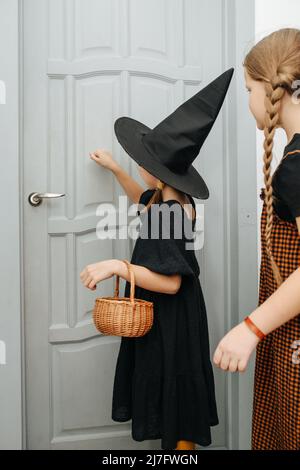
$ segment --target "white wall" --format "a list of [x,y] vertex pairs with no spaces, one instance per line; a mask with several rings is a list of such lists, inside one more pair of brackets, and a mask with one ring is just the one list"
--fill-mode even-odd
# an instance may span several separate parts
[[1,262],[0,275],[0,390],[0,449],[22,449],[22,424],[21,361],[21,295],[20,278],[21,274],[20,257],[20,246],[21,240],[19,214],[20,209],[19,164],[19,74],[19,50],[18,21],[19,5],[18,0],[0,1],[0,76],[1,88],[6,90],[5,95],[0,96],[0,173],[1,177],[0,194],[1,227],[0,234],[0,258]]
[[[286,0],[283,2],[280,0],[256,0],[255,7],[255,32],[256,30],[255,44],[263,37],[269,34],[273,31],[286,27],[300,28],[300,0]],[[258,200],[258,260],[258,267],[260,263],[260,217],[262,202],[259,196],[261,187],[264,187],[263,174],[263,147],[264,135],[263,131],[257,130],[257,178]],[[272,170],[273,172],[282,157],[284,148],[287,143],[286,133],[279,128],[276,132],[274,141],[273,158]]]

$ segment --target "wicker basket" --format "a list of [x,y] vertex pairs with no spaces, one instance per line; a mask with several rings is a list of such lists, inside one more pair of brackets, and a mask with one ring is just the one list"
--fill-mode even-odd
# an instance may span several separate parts
[[143,336],[151,329],[153,322],[153,302],[134,298],[135,284],[134,273],[128,260],[123,260],[127,265],[130,275],[130,298],[126,297],[119,297],[119,275],[116,275],[116,281],[114,297],[100,297],[95,299],[95,303],[93,311],[93,320],[96,327],[100,332],[106,335],[110,335],[130,337],[138,337]]

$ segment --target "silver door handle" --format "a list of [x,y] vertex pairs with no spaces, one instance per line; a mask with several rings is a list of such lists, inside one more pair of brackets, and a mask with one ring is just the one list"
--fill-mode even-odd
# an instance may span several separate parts
[[33,192],[28,196],[28,200],[31,205],[33,206],[37,206],[41,203],[44,198],[49,199],[61,197],[66,195],[65,194],[51,193],[41,193]]

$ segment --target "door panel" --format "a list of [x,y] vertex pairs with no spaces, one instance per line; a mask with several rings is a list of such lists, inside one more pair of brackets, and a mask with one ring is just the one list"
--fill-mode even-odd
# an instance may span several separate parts
[[[113,121],[121,115],[129,115],[153,127],[176,107],[225,70],[223,48],[225,15],[219,0],[105,0],[25,0],[24,5],[24,172],[25,262],[27,445],[29,449],[51,448],[56,449],[143,449],[160,448],[160,441],[136,442],[131,439],[131,422],[117,423],[111,420],[111,407],[113,380],[120,339],[99,334],[93,324],[91,316],[95,298],[99,295],[112,295],[115,279],[104,280],[93,293],[81,285],[79,274],[85,265],[109,258],[129,258],[134,242],[130,239],[98,239],[95,230],[99,218],[96,213],[98,204],[104,202],[118,204],[118,196],[125,193],[110,173],[89,159],[88,152],[98,147],[110,149],[117,161],[141,183],[135,164],[119,146],[113,132]],[[202,218],[199,230],[204,245],[198,253],[201,270],[201,282],[206,295],[212,352],[225,328],[224,302],[225,288],[222,265],[226,256],[223,205],[225,162],[222,158],[225,127],[222,112],[195,164],[212,190],[212,196],[205,207],[207,211],[205,234]],[[227,427],[232,412],[225,374],[215,373],[221,425],[213,429],[213,448],[227,448]],[[27,198],[32,191],[66,194],[59,198],[45,201],[37,207],[28,205]],[[125,227],[122,219],[109,227],[118,231]],[[201,201],[197,200],[198,211],[204,210]],[[128,209],[120,208],[120,216]],[[121,296],[125,284],[121,281]]]

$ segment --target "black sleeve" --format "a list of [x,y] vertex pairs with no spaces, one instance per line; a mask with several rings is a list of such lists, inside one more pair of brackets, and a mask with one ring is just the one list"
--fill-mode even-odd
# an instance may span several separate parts
[[291,213],[295,218],[300,216],[300,150],[299,153],[287,156],[281,163],[280,171],[278,173],[278,191],[279,195],[288,207]]
[[[135,259],[135,264],[141,265],[155,272],[167,275],[176,274],[196,276],[192,268],[190,258],[188,251],[191,247],[191,235],[185,236],[190,233],[188,228],[185,233],[182,227],[183,215],[183,210],[180,204],[175,204],[178,210],[170,211],[169,216],[164,217],[161,213],[158,225],[153,223],[154,219],[149,216],[147,226],[143,223],[141,229],[140,236],[137,242],[139,244]],[[171,200],[164,203],[168,206],[172,205]],[[150,217],[152,221],[149,223]]]

